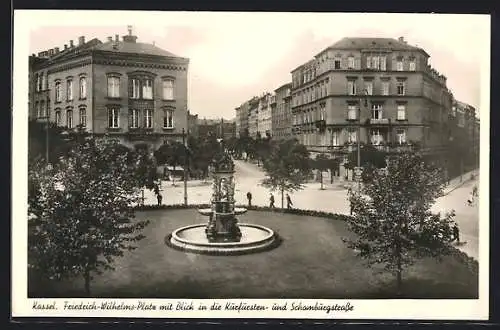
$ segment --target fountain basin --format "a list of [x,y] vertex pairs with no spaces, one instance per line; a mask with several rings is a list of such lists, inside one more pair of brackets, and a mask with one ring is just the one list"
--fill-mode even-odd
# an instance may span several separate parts
[[223,255],[238,255],[258,252],[270,249],[277,246],[278,239],[276,234],[270,229],[263,226],[252,224],[238,224],[242,235],[239,241],[235,242],[210,242],[206,236],[205,229],[207,224],[196,224],[177,229],[172,234],[167,236],[166,241],[167,245],[182,251],[202,254]]
[[[203,209],[198,209],[198,212],[203,215],[206,216],[212,215],[213,211],[211,208],[205,208]],[[236,207],[235,209],[234,207],[234,213],[235,215],[239,215],[243,214],[247,212],[247,209],[245,208]],[[217,213],[220,214],[233,214],[232,212],[230,213]]]

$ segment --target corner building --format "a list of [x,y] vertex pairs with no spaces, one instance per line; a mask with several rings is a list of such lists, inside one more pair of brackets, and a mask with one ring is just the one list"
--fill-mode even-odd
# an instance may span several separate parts
[[146,143],[157,149],[167,139],[182,140],[182,129],[187,129],[187,76],[189,60],[178,56],[150,44],[139,43],[129,27],[129,33],[120,40],[119,36],[109,37],[104,43],[96,38],[86,43],[84,37],[80,37],[78,45],[74,45],[72,40],[61,52],[57,47],[30,57],[30,84],[36,87],[30,89],[30,116],[42,120],[49,120],[70,130],[80,126],[96,136],[106,135],[117,138],[125,145],[130,146],[140,143]]
[[294,136],[313,153],[327,153],[334,157],[344,158],[350,152],[356,150],[358,125],[360,129],[360,144],[373,144],[378,149],[393,152],[411,149],[418,145],[428,153],[439,153],[445,147],[447,136],[443,132],[452,104],[452,96],[446,85],[446,78],[428,65],[429,56],[423,49],[410,45],[402,38],[397,39],[383,38],[344,38],[316,55],[313,59],[292,71],[292,124]]

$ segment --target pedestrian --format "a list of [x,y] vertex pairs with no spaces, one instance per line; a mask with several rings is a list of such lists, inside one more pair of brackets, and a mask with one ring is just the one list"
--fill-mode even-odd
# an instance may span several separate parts
[[247,192],[248,206],[251,207],[252,205],[252,194],[249,192]]
[[455,223],[452,230],[453,230],[453,241],[457,240],[457,243],[460,243],[460,232],[458,227],[456,223]]
[[159,193],[158,192],[157,197],[158,206],[161,206],[162,204],[162,198],[163,198],[161,194]]
[[474,186],[473,189],[472,195],[475,197],[479,196],[478,195],[478,190],[477,186]]
[[288,193],[286,196],[287,205],[287,209],[291,209],[293,205],[292,201]]
[[275,207],[274,202],[275,204],[275,199],[273,194],[271,192],[270,197],[270,208],[274,208]]
[[468,206],[472,207],[473,205],[473,198],[474,200],[473,196],[472,198],[467,200],[467,202]]

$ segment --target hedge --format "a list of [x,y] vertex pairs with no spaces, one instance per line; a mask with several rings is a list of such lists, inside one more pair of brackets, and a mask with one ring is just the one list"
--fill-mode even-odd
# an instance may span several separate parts
[[[282,213],[305,216],[309,216],[325,218],[336,220],[346,221],[352,217],[350,216],[342,214],[311,210],[295,209],[296,208],[288,209],[272,208],[268,207],[258,206],[238,205],[235,207],[243,207],[249,210],[256,211],[265,211],[269,212]],[[210,208],[211,204],[191,204],[187,205],[181,204],[175,204],[171,205],[143,205],[134,207],[134,209],[138,211],[159,210],[186,209]],[[455,247],[451,247],[451,255],[457,258],[473,272],[477,273],[479,268],[478,261],[461,251]]]

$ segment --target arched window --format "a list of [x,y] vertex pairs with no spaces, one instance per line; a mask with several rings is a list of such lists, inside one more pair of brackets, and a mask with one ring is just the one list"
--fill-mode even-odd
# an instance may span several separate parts
[[61,102],[61,80],[60,82],[59,80],[55,82],[55,102]]
[[85,99],[87,96],[87,82],[86,77],[82,76],[81,78],[80,76],[79,87],[80,93],[79,98],[81,99]]
[[66,118],[67,128],[72,129],[73,127],[73,111],[71,110],[67,110],[66,113]]
[[120,96],[120,77],[116,75],[109,75],[107,78],[107,83],[108,97],[115,98],[119,98]]
[[61,112],[60,110],[56,110],[55,113],[55,122],[57,126],[61,126]]
[[79,125],[83,128],[85,128],[87,123],[87,118],[86,109],[85,107],[81,107],[79,110]]

